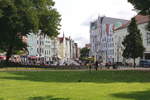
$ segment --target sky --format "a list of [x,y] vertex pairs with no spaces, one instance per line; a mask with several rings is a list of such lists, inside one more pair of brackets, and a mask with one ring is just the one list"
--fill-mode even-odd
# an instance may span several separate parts
[[57,10],[61,15],[62,21],[61,19],[61,24],[60,37],[63,36],[63,32],[67,38],[68,37],[70,36],[77,44],[78,42],[79,47],[84,47],[84,45],[90,42],[90,32],[89,34],[90,26],[90,22],[95,20],[99,17],[97,16],[102,16],[118,18],[130,20],[132,17],[136,15],[136,12],[132,10],[134,9],[132,5],[125,0],[54,0],[55,2],[55,7]]

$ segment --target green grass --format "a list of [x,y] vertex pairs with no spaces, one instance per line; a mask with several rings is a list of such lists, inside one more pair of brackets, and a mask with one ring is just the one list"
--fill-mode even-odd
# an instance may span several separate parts
[[0,100],[150,100],[150,72],[146,71],[94,71],[90,73],[91,72],[85,71],[42,71],[38,72],[0,72]]

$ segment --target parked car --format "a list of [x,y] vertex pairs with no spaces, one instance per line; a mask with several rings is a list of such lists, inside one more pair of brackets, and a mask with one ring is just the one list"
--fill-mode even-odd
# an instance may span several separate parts
[[139,66],[140,65],[142,67],[150,67],[150,60],[140,60]]
[[115,62],[115,65],[118,66],[123,66],[125,65],[121,62]]

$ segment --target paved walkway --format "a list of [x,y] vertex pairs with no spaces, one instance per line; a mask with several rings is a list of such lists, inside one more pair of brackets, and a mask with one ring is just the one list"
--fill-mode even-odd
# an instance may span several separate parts
[[[54,69],[48,68],[50,69],[40,68],[0,68],[0,72],[7,72],[7,71],[11,72],[18,71],[89,71],[89,69]],[[113,68],[109,69],[105,68],[100,69],[99,67],[98,71],[105,71],[103,70],[110,71],[121,71],[131,70],[135,71],[133,70],[138,71],[150,71],[150,68],[138,68],[140,67],[136,68],[128,68],[130,67],[127,68],[123,67],[125,68],[111,69]],[[91,69],[93,71],[96,69]]]

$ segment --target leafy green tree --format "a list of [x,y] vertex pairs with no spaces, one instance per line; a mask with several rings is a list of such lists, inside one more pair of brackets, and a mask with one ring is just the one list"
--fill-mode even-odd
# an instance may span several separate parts
[[[150,0],[128,0],[128,3],[129,1],[132,5],[133,3],[134,8],[138,10],[139,10],[139,14],[146,15],[148,15],[150,19]],[[150,30],[150,22],[149,20],[147,27],[146,28],[149,32]]]
[[88,57],[89,57],[89,53],[90,49],[89,49],[85,47],[86,48],[82,48],[80,51],[80,59],[84,59]]
[[135,9],[139,10],[140,12],[140,14],[146,15],[150,15],[150,0],[128,0],[128,2],[132,3]]
[[135,18],[132,18],[131,22],[128,27],[128,33],[129,33],[125,38],[122,44],[124,45],[125,49],[123,53],[123,57],[128,58],[126,59],[131,58],[133,58],[134,62],[134,68],[136,64],[135,63],[135,59],[139,57],[142,57],[143,55],[143,53],[145,49],[143,45],[143,41],[141,37],[140,31],[137,26]]
[[0,49],[6,51],[7,61],[8,61],[11,56],[11,55],[15,53],[15,51],[22,50],[26,50],[27,44],[22,41],[22,37],[25,36],[31,32],[37,33],[39,29],[42,30],[41,34],[45,34],[49,36],[57,36],[59,33],[61,16],[60,15],[57,11],[57,10],[53,8],[53,7],[55,3],[51,0],[0,0]]
[[4,51],[0,49],[0,53],[3,53]]

